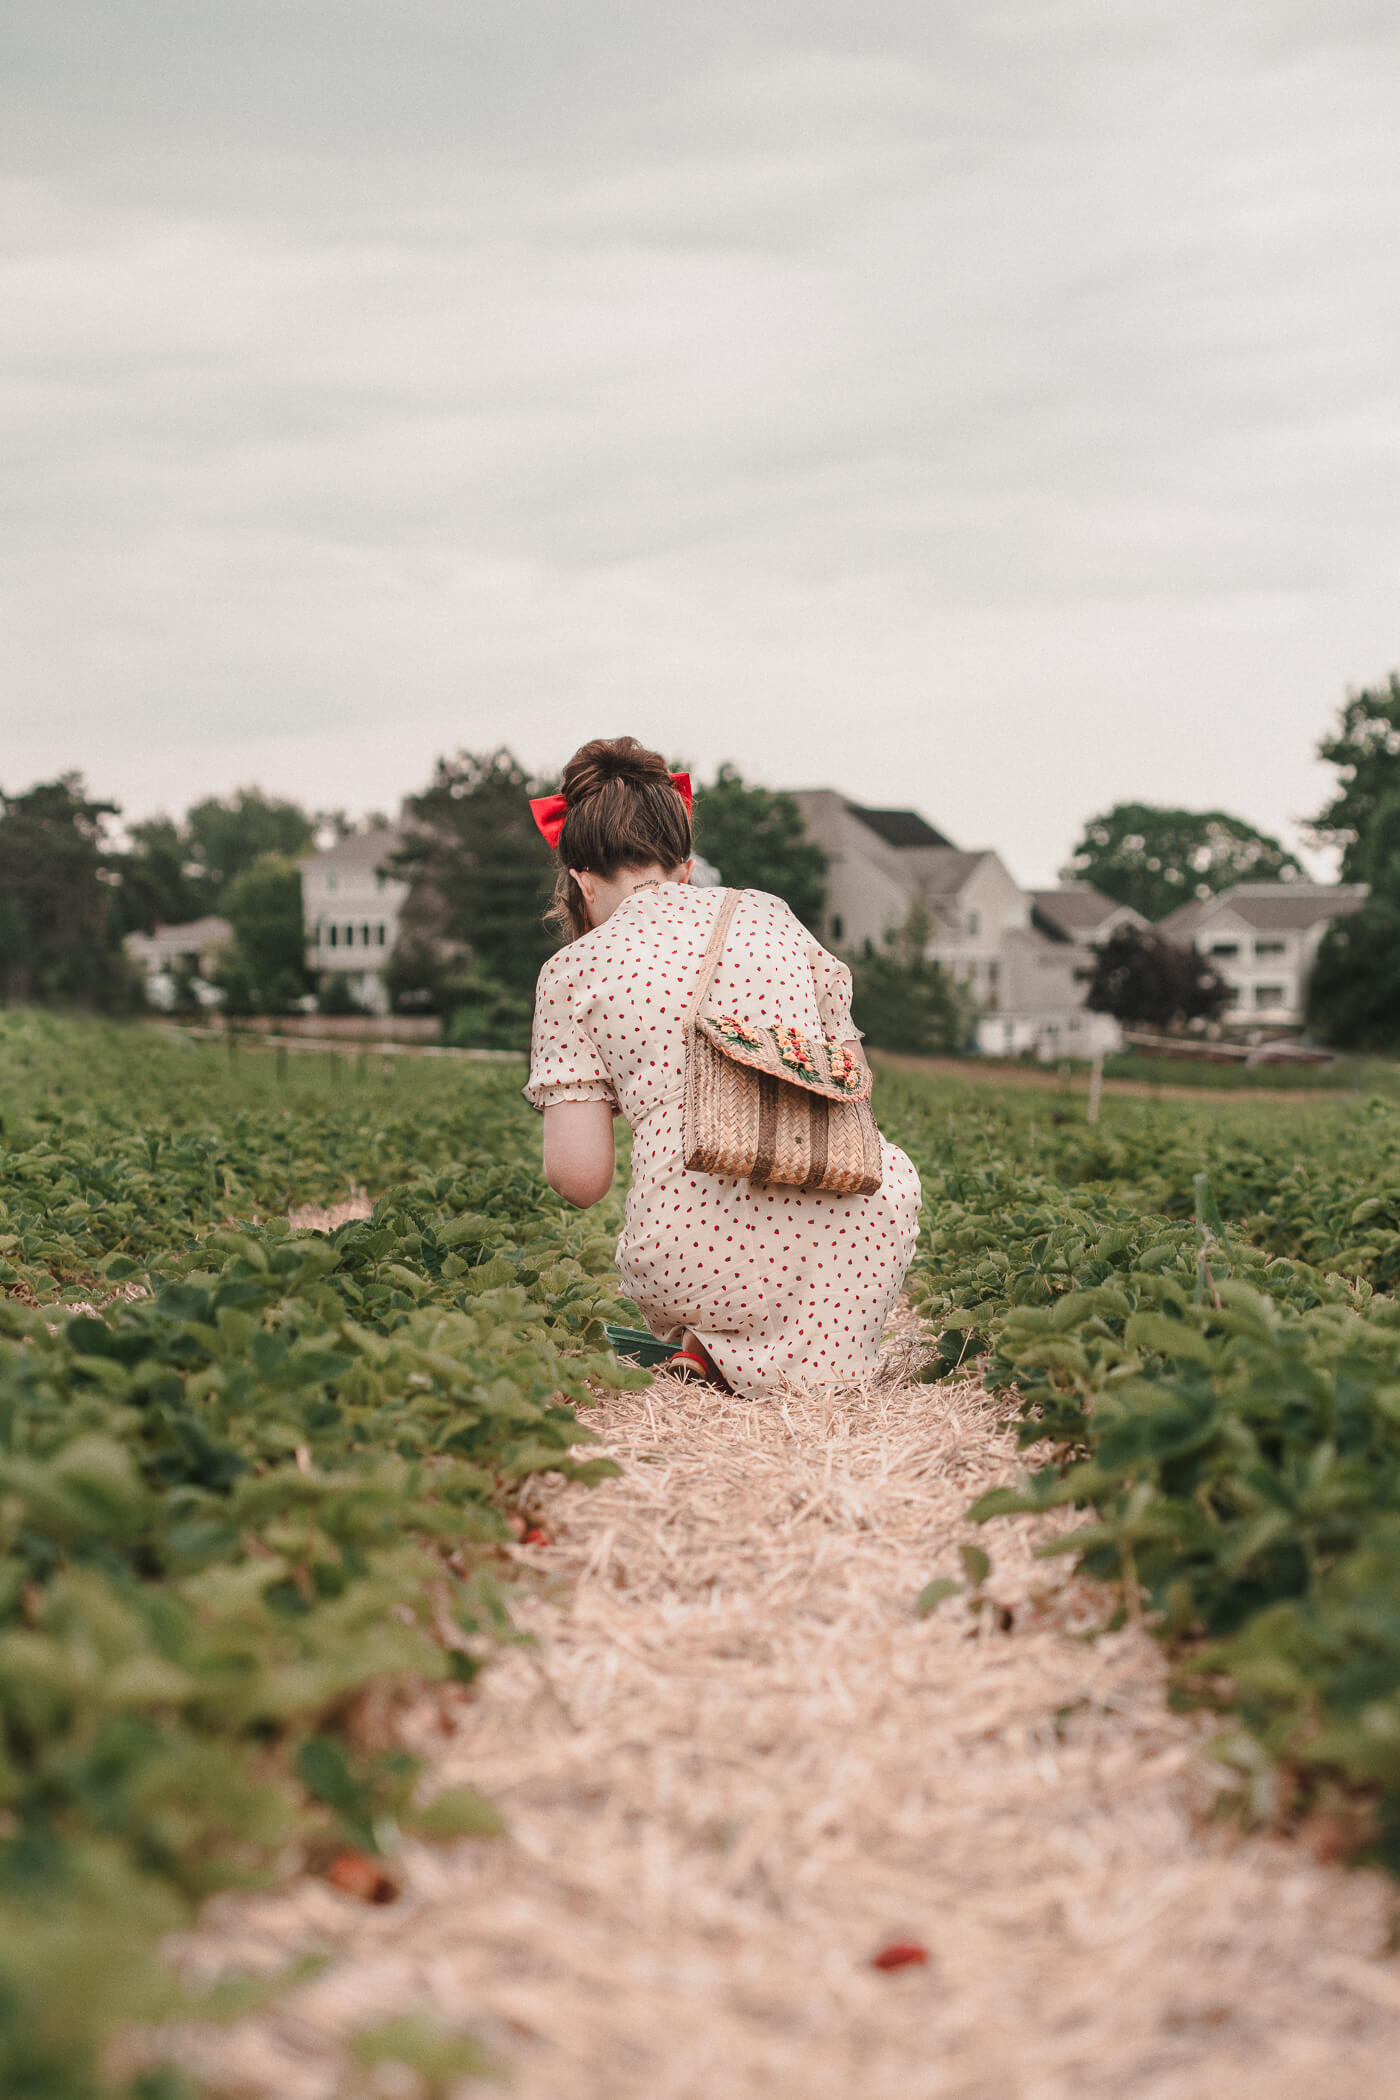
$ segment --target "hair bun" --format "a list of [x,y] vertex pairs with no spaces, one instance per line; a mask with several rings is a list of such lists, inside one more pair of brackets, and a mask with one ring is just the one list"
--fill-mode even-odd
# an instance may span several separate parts
[[637,786],[670,782],[665,761],[659,753],[649,750],[632,736],[610,740],[597,739],[581,748],[565,769],[562,785],[567,802],[575,806],[614,781]]
[[609,880],[619,868],[678,870],[694,853],[689,798],[679,791],[661,754],[646,748],[635,738],[594,739],[577,750],[564,768],[561,782],[566,811],[554,844],[559,866],[549,919],[576,938],[590,931],[590,919],[584,898],[570,871],[584,869]]

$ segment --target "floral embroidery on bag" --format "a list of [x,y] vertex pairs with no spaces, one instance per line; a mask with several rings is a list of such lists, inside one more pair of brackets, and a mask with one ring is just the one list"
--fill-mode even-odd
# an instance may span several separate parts
[[849,1043],[827,1039],[826,1046],[832,1083],[844,1092],[851,1093],[857,1092],[863,1087],[864,1075],[862,1066]]
[[[756,1025],[730,1014],[709,1014],[705,1023],[723,1043],[757,1061],[771,1060],[773,1053],[796,1082],[849,1098],[864,1098],[869,1089],[869,1075],[854,1043],[823,1037],[815,1040],[796,1028],[780,1024]],[[825,1071],[815,1042],[819,1041],[825,1053]]]
[[820,1075],[809,1039],[796,1029],[775,1024],[770,1031],[782,1062],[791,1070],[806,1079],[820,1079]]
[[763,1047],[763,1037],[761,1033],[745,1022],[733,1016],[722,1015],[713,1017],[713,1026],[727,1040],[754,1053],[760,1052]]

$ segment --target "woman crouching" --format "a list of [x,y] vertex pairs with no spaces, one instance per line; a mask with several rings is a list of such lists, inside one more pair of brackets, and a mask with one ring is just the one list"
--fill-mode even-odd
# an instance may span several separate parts
[[[614,1173],[613,1115],[622,1113],[634,1132],[631,1185],[616,1257],[623,1286],[659,1339],[677,1344],[677,1368],[718,1375],[739,1395],[755,1396],[789,1380],[809,1385],[861,1378],[873,1367],[888,1314],[913,1256],[921,1194],[917,1173],[904,1153],[880,1138],[881,1184],[868,1195],[836,1195],[690,1170],[684,1164],[683,1109],[686,1019],[728,891],[690,886],[694,855],[689,783],[631,737],[583,745],[564,770],[562,795],[534,805],[538,823],[558,853],[559,869],[552,915],[572,936],[539,973],[528,1099],[544,1113],[545,1178],[566,1200],[585,1208],[608,1193]],[[850,974],[774,895],[748,890],[739,894],[707,1000],[722,1012],[853,1045]]]

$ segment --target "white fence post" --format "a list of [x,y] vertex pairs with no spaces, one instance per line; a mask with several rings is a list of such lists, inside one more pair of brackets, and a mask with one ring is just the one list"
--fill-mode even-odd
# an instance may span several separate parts
[[1104,1054],[1101,1049],[1095,1056],[1091,1071],[1087,1119],[1090,1126],[1099,1122],[1104,1064]]

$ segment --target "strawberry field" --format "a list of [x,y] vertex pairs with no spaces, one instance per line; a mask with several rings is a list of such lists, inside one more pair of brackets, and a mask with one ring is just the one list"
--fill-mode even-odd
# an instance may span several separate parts
[[[587,1480],[612,1467],[577,1457],[590,1382],[642,1383],[607,1351],[604,1318],[636,1318],[614,1296],[615,1203],[573,1213],[546,1189],[520,1068],[202,1046],[168,1033],[3,1013],[0,1025],[0,2090],[63,2100],[114,2090],[101,2056],[113,2027],[174,2002],[154,1946],[209,1890],[392,1853],[399,1832],[487,1834],[492,1807],[466,1788],[432,1798],[383,1719],[394,1698],[469,1681],[511,1631],[508,1553],[521,1487],[546,1469]],[[924,1230],[909,1288],[936,1345],[931,1378],[975,1367],[1021,1398],[1028,1481],[981,1502],[990,1569],[932,1570],[931,1594],[995,1595],[998,1515],[1070,1502],[1083,1523],[1062,1542],[1171,1643],[1177,1698],[1220,1710],[1220,1749],[1254,1814],[1276,1824],[1331,1819],[1342,1845],[1400,1864],[1400,1108],[1381,1099],[1241,1106],[1109,1099],[1094,1130],[1078,1104],[886,1072],[879,1112],[925,1178]],[[326,1235],[294,1229],[287,1212],[365,1190],[375,1211]],[[148,2072],[129,2091],[151,2099],[175,2088]]]
[[911,1145],[925,1174],[926,1228],[909,1290],[938,1338],[934,1376],[980,1362],[992,1387],[1019,1393],[1032,1472],[1023,1492],[996,1489],[977,1506],[994,1552],[995,1516],[1068,1503],[1086,1510],[1086,1524],[1060,1543],[1098,1577],[1121,1584],[1124,1613],[1146,1612],[1174,1649],[1176,1697],[1221,1711],[1220,1756],[1236,1770],[1250,1812],[1285,1828],[1309,1816],[1331,1829],[1335,1846],[1400,1867],[1400,1145],[1400,1109],[1384,1098],[1321,1106],[1185,1109],[1112,1100],[1097,1130],[1007,1101],[949,1103],[894,1078],[884,1087],[883,1112]]
[[[566,1212],[540,1180],[537,1122],[520,1099],[517,1069],[253,1054],[27,1015],[0,1017],[0,1425],[0,2090],[65,2099],[97,2090],[99,2044],[115,2019],[158,2010],[169,1995],[150,1948],[207,1891],[356,1850],[389,1850],[402,1827],[453,1834],[493,1827],[491,1808],[468,1792],[419,1802],[414,1763],[379,1743],[363,1708],[396,1689],[469,1679],[510,1625],[496,1575],[520,1484],[545,1467],[588,1478],[569,1450],[587,1435],[573,1412],[594,1372],[627,1382],[603,1341],[615,1219]],[[371,1218],[324,1237],[289,1229],[287,1207],[364,1187],[388,1193]]]

